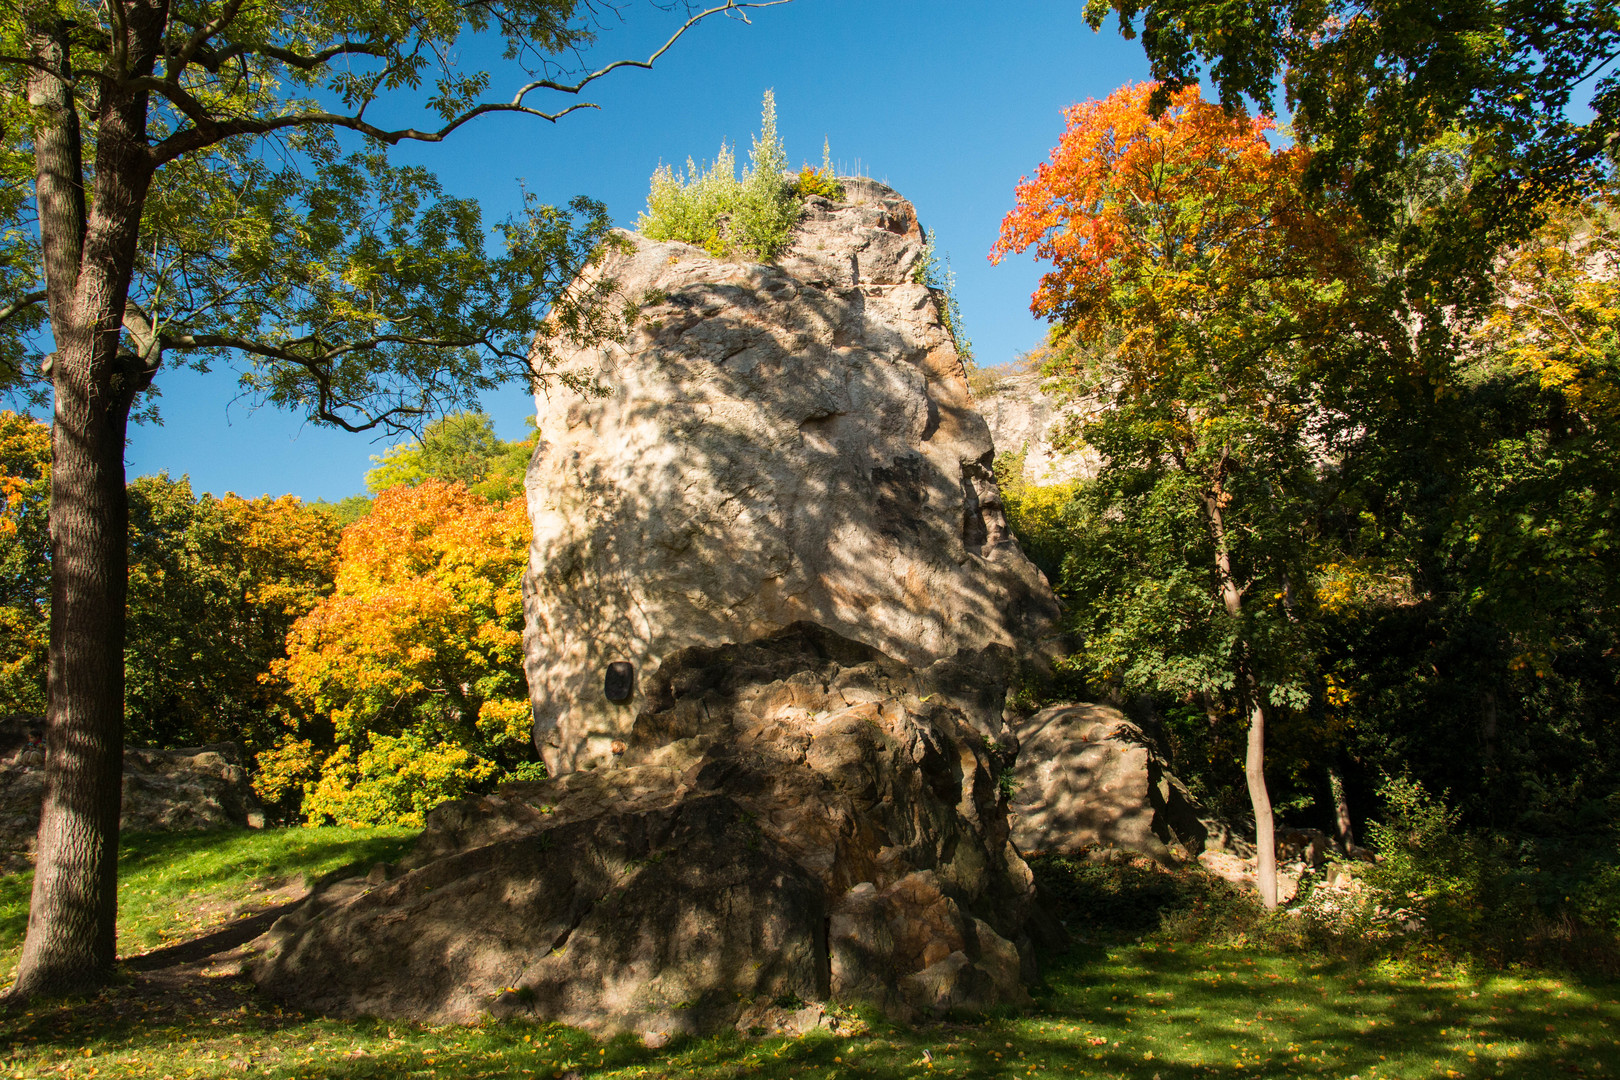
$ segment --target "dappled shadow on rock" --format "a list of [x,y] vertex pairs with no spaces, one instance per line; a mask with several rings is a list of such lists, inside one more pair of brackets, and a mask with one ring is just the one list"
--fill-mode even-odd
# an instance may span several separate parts
[[1199,855],[1205,845],[1207,828],[1200,820],[1201,807],[1169,769],[1167,760],[1140,729],[1111,706],[1083,703],[1054,704],[1018,721],[1015,726],[1019,750],[1016,791],[1010,806],[1014,840],[1022,852],[1070,855],[1114,849],[1139,852],[1162,860]]
[[[599,268],[639,310],[639,321],[623,343],[561,350],[561,364],[598,382],[608,393],[591,399],[546,392],[537,397],[538,443],[525,480],[534,536],[524,588],[526,664],[539,746],[553,774],[606,762],[645,704],[642,687],[680,649],[759,637],[800,621],[813,621],[916,667],[993,643],[1037,653],[1057,628],[1058,601],[1008,531],[992,471],[993,447],[933,291],[912,279],[925,244],[911,205],[882,184],[851,181],[844,203],[812,200],[794,245],[778,265],[742,264],[714,258],[699,248],[632,237]],[[605,692],[610,664],[629,664],[640,676],[625,698]]]
[[645,691],[647,702],[624,743],[620,767],[580,771],[549,781],[506,786],[498,795],[448,803],[433,812],[417,851],[389,874],[332,885],[270,931],[254,975],[277,998],[324,1011],[468,1022],[484,1015],[556,1018],[597,1032],[634,1031],[653,1040],[730,1025],[747,1009],[775,1002],[800,1025],[818,1020],[801,1003],[861,998],[903,1017],[1026,1003],[1040,929],[1030,872],[1009,843],[998,759],[983,732],[999,728],[1005,651],[969,653],[915,672],[867,646],[803,623],[756,642],[688,649],[671,657]]

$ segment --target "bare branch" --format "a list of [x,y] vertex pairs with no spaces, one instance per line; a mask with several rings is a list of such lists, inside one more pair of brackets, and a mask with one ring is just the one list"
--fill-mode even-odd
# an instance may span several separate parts
[[[548,80],[538,80],[522,87],[514,97],[512,104],[517,106],[527,94],[537,89],[548,89],[568,94],[578,94],[586,86],[618,68],[627,67],[651,69],[655,62],[666,52],[693,26],[712,15],[732,11],[741,12],[745,9],[765,8],[791,2],[791,0],[767,0],[743,3],[736,0],[729,0],[724,5],[707,9],[691,17],[657,50],[646,60],[617,60],[588,74],[573,84],[563,84]],[[742,21],[748,22],[746,14],[739,14]]]
[[200,349],[232,349],[262,357],[287,361],[307,368],[328,363],[350,353],[370,351],[387,344],[411,345],[435,348],[464,348],[487,344],[483,335],[465,335],[441,338],[429,338],[400,335],[382,335],[337,345],[313,355],[299,351],[296,347],[318,341],[314,335],[293,339],[281,345],[273,345],[233,335],[206,334],[160,335],[163,347],[186,351]]
[[[238,135],[260,135],[291,128],[324,126],[355,131],[393,146],[406,141],[441,142],[462,125],[480,116],[493,113],[519,113],[554,122],[576,110],[600,108],[592,102],[579,102],[550,113],[524,104],[525,98],[539,89],[574,95],[618,68],[650,69],[692,26],[713,15],[735,12],[746,22],[745,10],[777,6],[792,0],[760,0],[756,2],[731,1],[712,7],[692,16],[646,60],[616,60],[569,84],[543,78],[521,86],[509,102],[487,102],[471,107],[434,130],[381,128],[362,119],[363,108],[355,115],[313,111],[263,119],[221,119],[175,81],[175,71],[165,79],[130,79],[125,85],[133,89],[150,91],[166,98],[196,126],[177,132],[153,147],[154,164],[162,164],[181,155]],[[360,45],[344,45],[344,51],[364,52]],[[260,49],[266,55],[290,63],[275,52]],[[320,65],[311,57],[311,67]]]

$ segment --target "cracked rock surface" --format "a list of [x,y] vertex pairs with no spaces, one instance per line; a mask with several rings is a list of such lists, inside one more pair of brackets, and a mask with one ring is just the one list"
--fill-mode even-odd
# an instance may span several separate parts
[[[680,649],[759,637],[800,621],[815,622],[915,667],[992,644],[1038,652],[1057,627],[1058,601],[1007,530],[991,469],[993,448],[934,293],[912,279],[923,256],[924,238],[912,205],[883,184],[850,179],[843,203],[812,197],[791,248],[775,266],[715,260],[700,248],[627,235],[628,250],[610,255],[600,269],[641,312],[627,342],[563,353],[560,366],[594,377],[608,393],[595,399],[560,391],[536,397],[540,440],[525,483],[534,537],[525,585],[525,653],[538,745],[552,775],[608,763],[647,702],[643,688]],[[608,669],[627,664],[634,678],[610,685]]]
[[737,1024],[751,1030],[832,1022],[817,1002],[866,1000],[900,1018],[1026,1002],[1037,949],[1055,940],[1034,905],[1033,877],[1010,842],[1000,774],[1005,763],[985,734],[1000,729],[1006,649],[967,651],[917,671],[872,648],[811,624],[799,624],[749,644],[690,647],[670,657],[644,691],[646,704],[627,734],[618,767],[591,769],[445,804],[432,812],[416,852],[401,863],[327,888],[271,928],[252,971],[265,991],[305,1008],[443,1022],[518,1015],[559,1020],[601,1033],[634,1032],[650,1041]]

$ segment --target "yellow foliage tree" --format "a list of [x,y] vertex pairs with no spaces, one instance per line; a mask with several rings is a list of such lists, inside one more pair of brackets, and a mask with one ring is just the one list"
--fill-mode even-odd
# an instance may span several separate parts
[[297,623],[288,638],[287,658],[274,669],[309,716],[260,759],[260,794],[277,801],[302,788],[304,816],[312,823],[420,825],[431,806],[501,779],[540,775],[530,741],[530,712],[522,669],[521,586],[529,533],[521,497],[496,504],[455,483],[429,481],[380,493],[371,512],[343,533],[334,592]]

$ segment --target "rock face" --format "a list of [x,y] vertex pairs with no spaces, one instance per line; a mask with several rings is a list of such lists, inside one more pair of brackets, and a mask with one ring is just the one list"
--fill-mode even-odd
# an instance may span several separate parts
[[1010,806],[1012,838],[1020,851],[1074,855],[1095,847],[1133,850],[1164,858],[1178,845],[1185,855],[1195,857],[1203,850],[1207,829],[1199,820],[1200,808],[1141,731],[1115,709],[1091,703],[1050,706],[1015,725],[1019,747],[1014,794]]
[[534,706],[537,743],[553,775],[613,761],[612,745],[625,740],[663,663],[683,648],[757,638],[799,621],[813,621],[914,667],[991,644],[1036,649],[1054,631],[1056,599],[1006,529],[991,471],[992,443],[933,295],[911,278],[922,256],[923,238],[912,206],[881,183],[846,179],[846,202],[812,198],[794,244],[779,265],[743,265],[714,259],[698,248],[626,235],[629,251],[611,255],[601,269],[642,312],[627,343],[566,354],[562,366],[596,377],[608,396],[588,399],[565,392],[537,398],[540,441],[526,479],[534,539],[525,587],[527,673]]
[[999,370],[987,370],[979,376],[991,385],[976,395],[976,403],[988,425],[997,455],[1008,453],[1022,456],[1022,481],[1041,486],[1095,477],[1101,462],[1095,451],[1083,446],[1070,453],[1059,453],[1053,444],[1066,426],[1089,415],[1094,406],[1087,402],[1062,403],[1042,390],[1043,378],[1036,374],[1001,375]]
[[898,1016],[1025,1002],[1038,924],[1030,872],[1009,842],[997,759],[984,734],[1000,727],[1004,649],[965,653],[916,672],[870,647],[803,623],[752,644],[689,648],[671,655],[640,689],[644,706],[624,739],[619,767],[584,770],[434,809],[416,852],[398,867],[334,886],[273,927],[254,975],[271,994],[322,1011],[466,1022],[487,1014],[544,1016],[601,1032],[635,1031],[651,1041],[730,1024],[767,1028],[787,1017],[800,1028],[822,1015],[801,1005],[833,997],[875,1001]]
[[[231,743],[212,746],[171,750],[126,749],[124,759],[121,831],[172,831],[201,830],[264,825],[264,816],[240,762],[240,750]],[[33,849],[44,791],[43,721],[36,718],[14,718],[0,722],[0,862]]]

